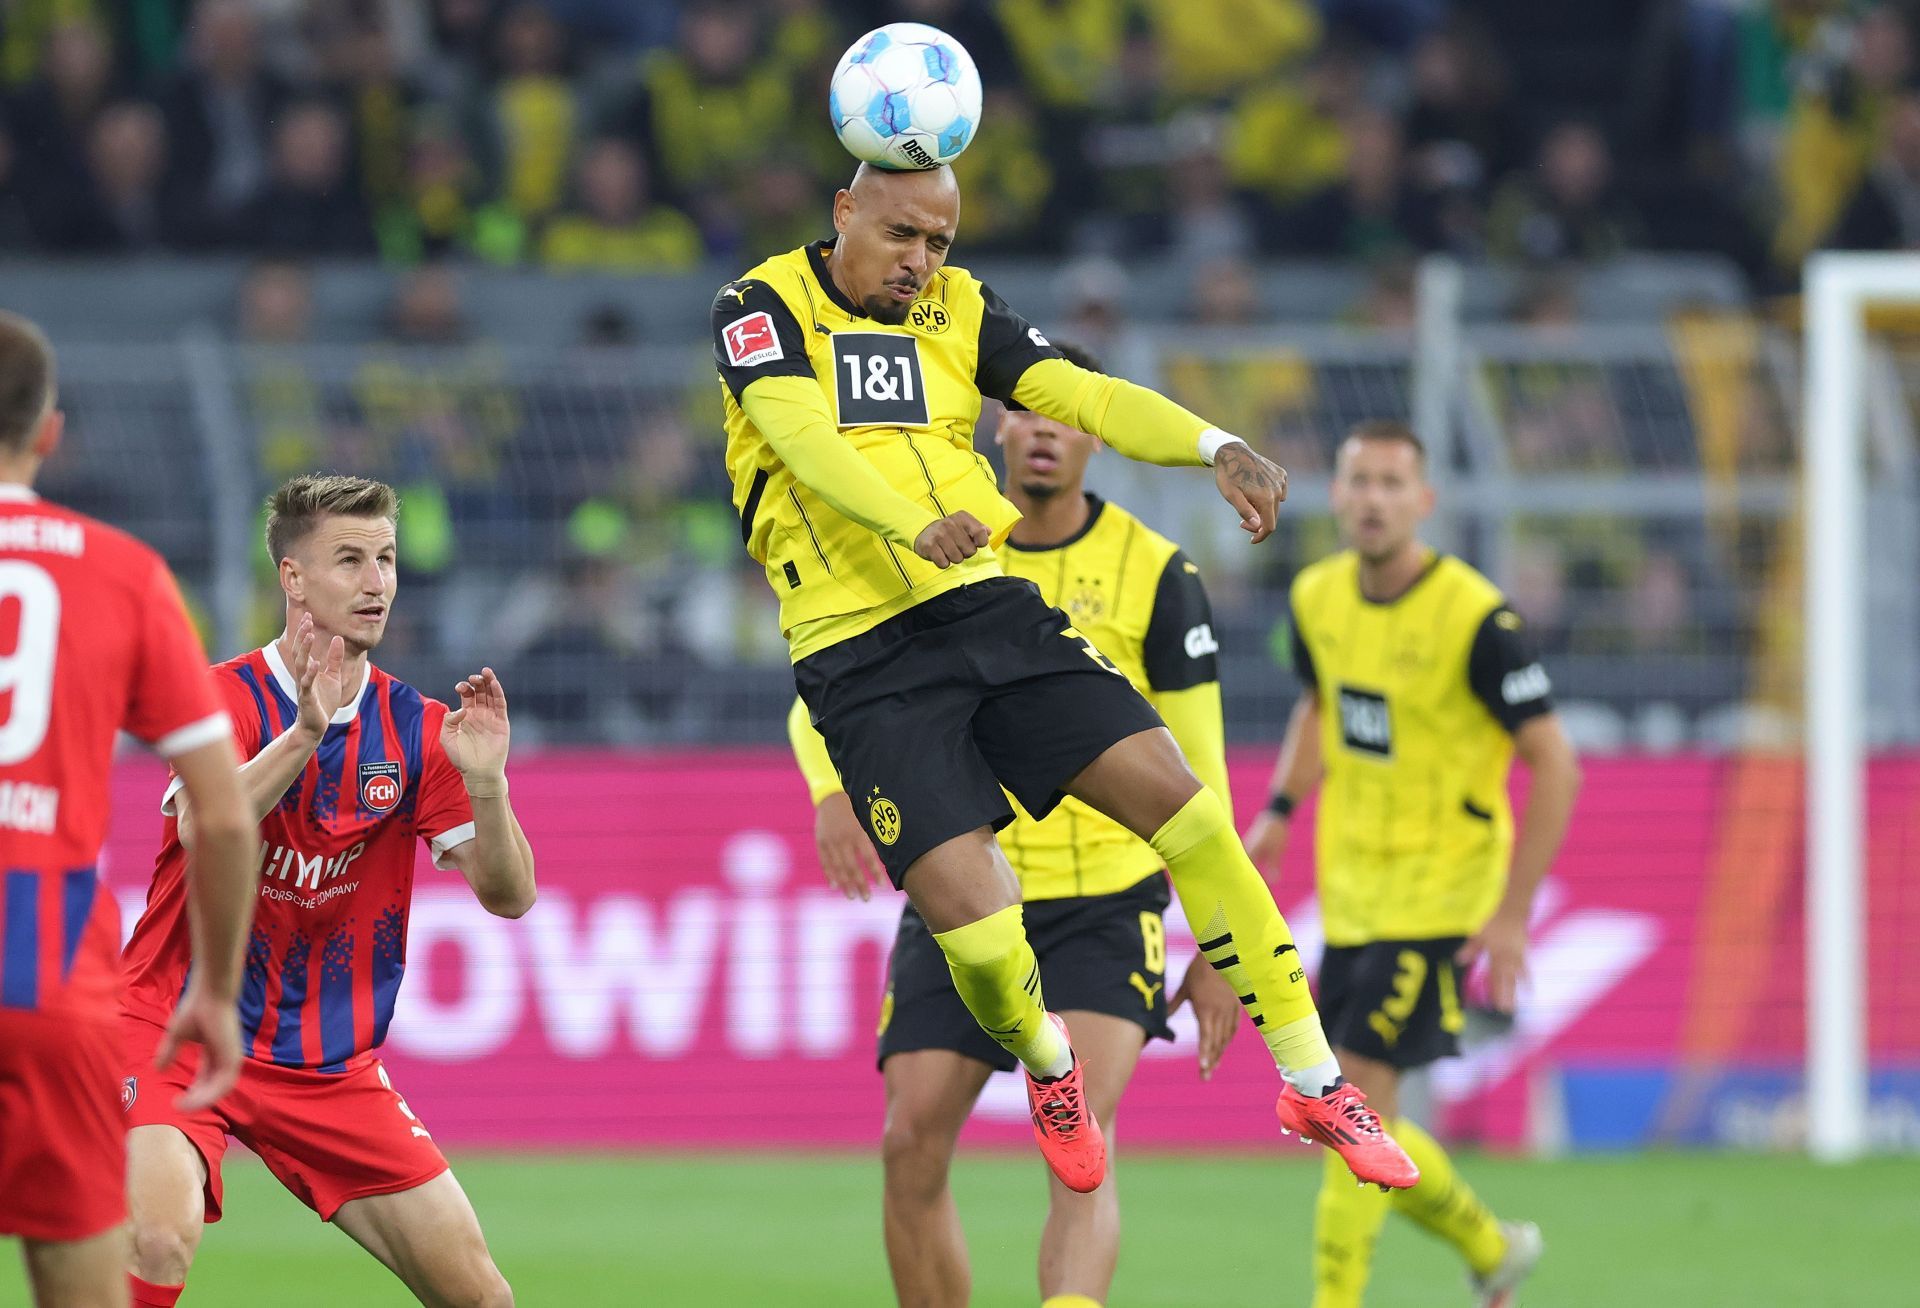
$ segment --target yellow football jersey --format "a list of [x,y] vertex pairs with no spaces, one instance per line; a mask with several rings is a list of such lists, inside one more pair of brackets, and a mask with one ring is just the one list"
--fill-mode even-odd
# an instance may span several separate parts
[[992,468],[972,445],[983,394],[1007,399],[1030,364],[1059,353],[966,270],[948,265],[934,275],[902,325],[891,327],[866,316],[837,289],[826,265],[828,246],[823,242],[771,258],[721,290],[714,304],[715,356],[723,384],[728,466],[744,541],[781,598],[781,621],[796,660],[957,586],[1000,574],[991,550],[944,570],[838,512],[792,473],[740,406],[747,385],[767,377],[805,378],[819,385],[842,437],[897,490],[925,510],[925,523],[964,509],[981,520],[998,546],[1020,515],[999,491]]
[[[1151,530],[1126,510],[1089,495],[1092,516],[1081,532],[1061,544],[1034,548],[1008,543],[998,550],[1004,571],[1034,582],[1049,603],[1064,611],[1077,629],[1178,727],[1174,714],[1166,712],[1166,695],[1200,686],[1212,686],[1211,712],[1219,722],[1217,652],[1207,597],[1196,568],[1173,542]],[[1000,842],[1021,881],[1024,900],[1118,893],[1163,866],[1158,854],[1124,827],[1069,795],[1045,820],[1035,821],[1016,805],[1016,819],[1000,833]],[[1212,746],[1181,739],[1190,756],[1220,749],[1221,730],[1216,726]],[[1204,780],[1210,771],[1203,758],[1192,759]]]
[[1513,840],[1513,820],[1506,789],[1514,728],[1551,708],[1549,679],[1522,635],[1521,623],[1492,583],[1460,559],[1437,555],[1407,592],[1389,602],[1371,602],[1360,592],[1358,556],[1345,551],[1300,571],[1290,592],[1294,671],[1318,694],[1324,767],[1316,830],[1317,881],[1327,939],[1333,945],[1471,935],[1487,920],[1503,894]]

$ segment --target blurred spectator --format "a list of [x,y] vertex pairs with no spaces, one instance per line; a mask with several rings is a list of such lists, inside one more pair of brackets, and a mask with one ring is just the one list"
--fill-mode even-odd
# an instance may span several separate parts
[[264,251],[324,258],[372,254],[375,248],[374,231],[358,190],[348,172],[346,125],[340,113],[326,102],[314,100],[292,105],[275,125],[269,185],[244,213],[243,228],[253,246]]
[[1437,248],[1441,240],[1433,225],[1434,207],[1425,196],[1416,193],[1406,177],[1399,123],[1383,111],[1369,109],[1353,115],[1346,121],[1347,160],[1345,177],[1280,215],[1268,228],[1268,247],[1279,253],[1345,257],[1366,260],[1423,252]]
[[40,77],[23,89],[11,108],[15,137],[21,147],[20,182],[38,228],[56,243],[63,228],[77,219],[90,202],[87,159],[89,138],[95,118],[113,94],[111,55],[104,32],[93,21],[69,20],[56,25],[47,35]]
[[1035,99],[1046,109],[1080,114],[1112,102],[1120,95],[1119,74],[1122,52],[1132,18],[1127,0],[996,0],[994,9],[1024,82]]
[[1566,331],[1577,327],[1581,319],[1575,274],[1563,265],[1530,270],[1523,277],[1508,308],[1508,316],[1515,324],[1541,331]]
[[1320,37],[1320,17],[1310,0],[1142,0],[1148,27],[1159,49],[1164,89],[1174,98],[1212,103],[1265,79],[1312,50]]
[[987,91],[976,139],[953,165],[963,198],[962,238],[969,253],[1056,246],[1065,233],[1046,233],[1039,230],[1053,184],[1053,170],[1042,148],[1041,131],[1032,103],[1015,87]]
[[49,248],[72,253],[115,254],[147,253],[179,248],[191,238],[189,221],[170,201],[163,182],[168,160],[164,119],[154,106],[139,101],[124,101],[104,108],[93,121],[86,148],[86,198],[81,208],[69,214],[57,232],[47,233]]
[[1863,250],[1920,249],[1920,91],[1908,90],[1895,99],[1886,111],[1881,151],[1841,215],[1826,244],[1837,248]]
[[489,124],[496,142],[499,194],[507,209],[524,223],[533,224],[557,208],[561,202],[580,113],[567,73],[566,33],[546,9],[536,3],[517,3],[503,17],[494,41],[499,75],[487,98]]
[[809,169],[804,160],[787,157],[771,157],[738,174],[731,190],[731,205],[738,234],[737,246],[729,245],[730,252],[750,262],[779,253],[831,234],[832,226],[830,203],[834,190]]
[[1301,80],[1277,79],[1242,96],[1231,110],[1223,149],[1234,184],[1254,193],[1276,208],[1284,208],[1338,181],[1345,170],[1347,146],[1342,124],[1365,106],[1366,68],[1356,52],[1344,46],[1322,48]]
[[1541,144],[1534,169],[1511,178],[1497,191],[1489,218],[1489,248],[1497,257],[1538,263],[1571,260],[1593,261],[1611,257],[1627,246],[1632,220],[1614,187],[1611,151],[1597,127],[1583,121],[1566,121],[1550,130]]
[[217,245],[234,239],[239,218],[267,185],[269,164],[268,128],[291,96],[285,81],[262,64],[256,20],[248,0],[201,0],[193,12],[189,64],[163,93],[172,175],[193,219],[195,243]]
[[795,106],[784,66],[759,48],[754,13],[742,0],[693,0],[683,8],[679,48],[654,54],[644,65],[641,79],[622,116],[626,133],[646,150],[664,198],[690,211],[710,237],[734,230],[737,222],[726,199],[761,159],[778,152],[790,137]]
[[237,323],[241,338],[250,343],[283,345],[303,342],[308,338],[312,311],[311,277],[304,265],[291,258],[275,257],[258,260],[248,271],[242,282],[238,297]]
[[1694,632],[1693,586],[1684,563],[1667,549],[1651,549],[1641,560],[1623,600],[1627,642],[1635,653],[1672,653],[1687,647]]
[[358,5],[325,5],[314,15],[313,34],[320,75],[347,115],[349,156],[357,166],[359,190],[367,211],[378,219],[389,219],[405,209],[413,116],[432,95],[427,83],[406,69],[391,6],[367,10]]
[[525,228],[505,206],[485,200],[485,178],[454,118],[442,110],[427,110],[416,116],[407,164],[407,192],[404,204],[380,216],[380,245],[388,260],[410,263],[467,251],[498,263],[517,260],[525,239]]
[[622,305],[607,303],[589,310],[581,319],[577,339],[580,345],[591,348],[617,349],[633,346],[640,341],[640,327],[630,313]]
[[[1511,102],[1508,72],[1495,47],[1478,24],[1462,18],[1434,31],[1415,48],[1409,66],[1412,99],[1405,116],[1404,132],[1413,172],[1424,189],[1448,197],[1448,206],[1438,219],[1450,246],[1459,248],[1477,223],[1473,208],[1484,199],[1495,181],[1521,162],[1518,126]],[[1462,215],[1452,203],[1455,198],[1464,198],[1468,211]]]
[[240,284],[235,316],[238,336],[243,343],[266,348],[248,355],[239,371],[247,428],[252,435],[261,476],[272,482],[326,463],[330,454],[337,459],[343,452],[337,445],[330,449],[324,388],[309,360],[280,347],[305,344],[309,338],[313,306],[311,276],[304,265],[290,258],[269,257],[255,261]]
[[554,218],[546,227],[540,251],[547,267],[562,270],[596,269],[623,272],[678,271],[696,266],[703,252],[699,231],[685,214],[652,200],[645,161],[635,147],[620,138],[601,138],[587,145],[575,174],[575,206]]
[[1119,263],[1106,257],[1086,257],[1078,260],[1062,269],[1056,282],[1056,293],[1072,330],[1067,334],[1097,357],[1105,357],[1107,351],[1092,341],[1092,337],[1109,338],[1122,326],[1128,279],[1127,270]]
[[1189,307],[1191,319],[1197,326],[1237,326],[1255,321],[1260,314],[1260,275],[1257,266],[1241,258],[1222,256],[1201,264],[1194,269],[1190,287]]
[[411,271],[402,280],[388,311],[385,324],[387,338],[399,344],[442,346],[461,344],[469,337],[469,331],[459,283],[455,270],[445,263],[429,263]]
[[1367,288],[1352,316],[1359,326],[1376,331],[1405,332],[1414,329],[1417,313],[1417,266],[1412,259],[1395,257],[1377,261],[1372,269]]
[[1802,260],[1831,229],[1874,157],[1885,106],[1913,71],[1912,38],[1906,22],[1891,6],[1871,8],[1853,26],[1837,23],[1820,28],[1827,43],[1798,62],[1795,88],[1775,166],[1781,213],[1772,246],[1777,265],[1795,275]]
[[1246,208],[1232,190],[1212,121],[1190,116],[1171,125],[1168,134],[1180,143],[1167,175],[1167,208],[1164,236],[1161,242],[1175,261],[1195,263],[1242,258],[1255,252],[1254,227]]

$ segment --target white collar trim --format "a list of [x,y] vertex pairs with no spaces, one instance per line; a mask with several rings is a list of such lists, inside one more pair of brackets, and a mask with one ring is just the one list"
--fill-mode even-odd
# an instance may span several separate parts
[[40,498],[31,487],[20,483],[0,483],[0,502],[36,502]]
[[[283,692],[297,707],[299,700],[297,683],[279,652],[276,640],[263,647],[262,653],[277,684]],[[349,702],[343,704],[329,721],[335,725],[350,723],[358,716],[362,701],[372,680],[372,666],[369,660],[359,689]]]

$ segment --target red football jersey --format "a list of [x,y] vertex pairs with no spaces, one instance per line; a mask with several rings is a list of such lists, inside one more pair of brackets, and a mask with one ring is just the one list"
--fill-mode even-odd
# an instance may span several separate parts
[[[473,837],[473,816],[463,782],[441,747],[439,735],[448,708],[371,666],[358,696],[339,710],[301,776],[262,823],[262,884],[246,956],[239,1006],[243,1039],[250,1057],[286,1066],[337,1072],[361,1065],[386,1036],[403,970],[417,840],[426,840],[439,867],[448,851]],[[186,983],[189,952],[181,847],[173,807],[177,778],[162,801],[167,819],[148,904],[126,949],[127,1011],[163,1023]],[[215,682],[227,701],[241,758],[250,759],[296,720],[296,683],[274,645],[214,668]]]
[[120,531],[39,498],[18,485],[0,485],[0,870],[0,1009],[34,1009],[110,1021],[118,1011],[119,914],[113,897],[99,892],[96,865],[109,822],[109,774],[117,731],[125,730],[169,756],[224,739],[230,729],[173,577],[155,551]]

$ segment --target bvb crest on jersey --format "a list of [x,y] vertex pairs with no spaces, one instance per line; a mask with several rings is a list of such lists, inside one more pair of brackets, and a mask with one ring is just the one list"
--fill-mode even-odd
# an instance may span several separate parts
[[913,329],[928,335],[938,335],[946,331],[952,322],[952,316],[942,304],[926,299],[921,299],[914,302],[909,312],[909,323]]
[[891,846],[898,840],[901,829],[901,815],[897,806],[892,800],[880,795],[876,790],[869,809],[870,826],[876,838],[884,845]]

